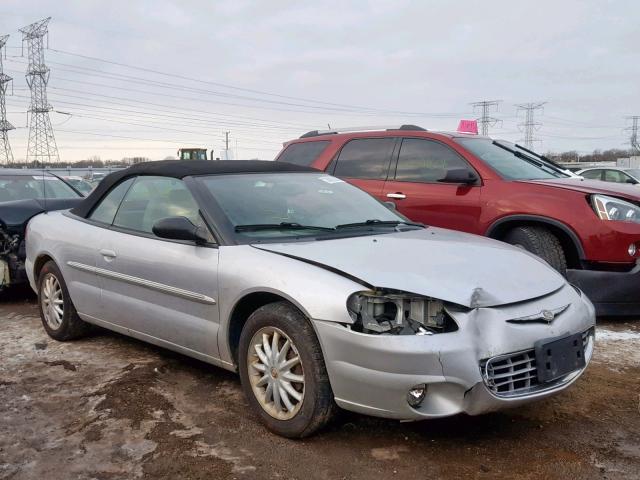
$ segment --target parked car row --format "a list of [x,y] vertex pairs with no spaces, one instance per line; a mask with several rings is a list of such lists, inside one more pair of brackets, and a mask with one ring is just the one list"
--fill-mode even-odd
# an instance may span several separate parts
[[311,132],[286,144],[275,162],[245,161],[166,161],[141,164],[107,175],[84,200],[71,181],[40,172],[8,171],[0,208],[7,260],[2,265],[5,279],[27,279],[36,292],[44,329],[54,340],[66,341],[84,336],[95,324],[239,373],[249,405],[270,430],[296,439],[312,434],[331,420],[337,408],[398,420],[420,420],[464,413],[473,415],[514,406],[555,395],[575,382],[587,367],[593,353],[595,313],[638,313],[638,262],[640,199],[631,185],[612,185],[570,176],[548,159],[516,144],[472,135],[428,132],[414,125],[386,130],[357,132]]
[[591,170],[582,173],[584,178],[572,177],[544,157],[513,143],[468,134],[433,132],[411,125],[406,126],[378,131],[323,132],[313,131],[285,144],[276,160],[309,166],[344,179],[383,201],[392,201],[400,213],[415,221],[486,236],[519,246],[539,256],[585,292],[594,303],[599,315],[640,315],[640,190],[629,182],[613,183],[591,180]]

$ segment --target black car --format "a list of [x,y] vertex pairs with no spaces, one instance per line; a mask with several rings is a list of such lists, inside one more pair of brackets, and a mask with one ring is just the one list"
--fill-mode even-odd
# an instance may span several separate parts
[[57,176],[41,170],[17,169],[0,169],[0,291],[11,285],[16,285],[27,281],[24,269],[25,249],[24,234],[26,225],[33,216],[47,211],[68,209],[73,207],[83,199],[79,191]]

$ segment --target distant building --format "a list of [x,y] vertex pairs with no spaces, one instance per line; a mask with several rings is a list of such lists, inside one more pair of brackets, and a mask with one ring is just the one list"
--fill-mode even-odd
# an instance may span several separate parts
[[636,168],[640,168],[640,156],[630,156],[632,157],[624,158],[618,158],[616,162],[617,167]]

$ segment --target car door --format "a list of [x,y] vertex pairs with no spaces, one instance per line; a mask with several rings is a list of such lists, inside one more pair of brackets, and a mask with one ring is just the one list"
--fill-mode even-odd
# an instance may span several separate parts
[[394,201],[398,210],[410,219],[432,225],[464,231],[477,233],[481,207],[480,200],[481,188],[480,181],[475,185],[466,185],[441,182],[449,169],[465,169],[478,175],[468,163],[450,147],[438,141],[421,138],[403,138],[398,152],[397,163],[393,166],[383,189],[384,200]]
[[116,211],[127,190],[133,182],[132,178],[117,185],[109,191],[85,221],[78,221],[72,231],[66,232],[70,248],[65,249],[65,264],[63,268],[66,280],[73,299],[74,306],[81,316],[88,316],[97,319],[101,319],[101,279],[95,272],[97,261],[98,253],[105,231],[111,224],[115,216]]
[[162,239],[155,236],[151,229],[158,220],[174,216],[185,216],[195,223],[204,224],[197,205],[187,186],[181,180],[165,177],[141,176],[134,181],[121,202],[110,229],[106,229],[101,240],[97,261],[98,273],[102,280],[102,319],[115,325],[147,335],[150,341],[156,339],[214,358],[218,357],[217,338],[219,319],[217,302],[218,288],[217,282],[218,251],[211,236],[209,245],[197,245],[193,242]]
[[341,178],[359,187],[380,200],[384,200],[382,192],[389,168],[392,153],[396,140],[393,136],[383,138],[364,138],[350,140],[343,146],[334,162],[328,168],[329,173]]

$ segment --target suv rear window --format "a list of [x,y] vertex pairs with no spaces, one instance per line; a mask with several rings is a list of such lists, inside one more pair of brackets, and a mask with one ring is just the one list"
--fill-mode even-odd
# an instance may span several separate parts
[[288,146],[276,160],[302,166],[312,166],[312,164],[326,148],[330,142],[328,141],[316,141],[312,142],[295,143]]
[[334,173],[335,176],[360,179],[386,179],[391,153],[395,143],[395,138],[374,138],[370,139],[358,139],[349,141],[342,149],[339,155]]

